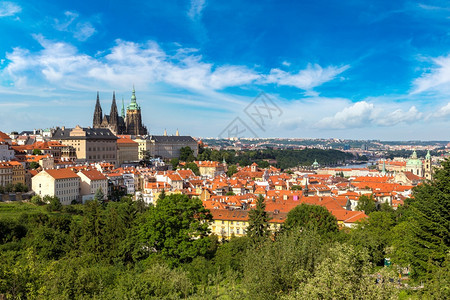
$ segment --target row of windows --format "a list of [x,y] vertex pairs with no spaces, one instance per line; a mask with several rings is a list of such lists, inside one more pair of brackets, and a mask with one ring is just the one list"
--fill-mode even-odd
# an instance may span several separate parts
[[56,194],[57,196],[62,195],[73,194],[77,194],[77,190],[75,189],[65,189],[63,190],[57,191]]
[[97,147],[99,148],[95,147],[90,148],[89,146],[88,151],[114,151],[117,149],[114,147]]
[[116,155],[114,154],[104,154],[100,155],[101,154],[97,155],[89,155],[88,159],[115,159]]

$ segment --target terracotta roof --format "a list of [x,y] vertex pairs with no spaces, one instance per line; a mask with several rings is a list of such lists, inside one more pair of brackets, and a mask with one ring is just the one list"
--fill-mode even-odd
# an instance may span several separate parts
[[5,140],[11,140],[11,138],[5,133],[1,131],[0,132],[0,138],[4,139]]
[[83,170],[79,172],[81,173],[87,177],[91,180],[107,180],[107,177],[102,174],[102,173],[97,170],[93,169],[89,170]]
[[138,143],[134,141],[129,138],[120,138],[117,140],[117,144],[127,144],[138,145]]
[[42,172],[46,172],[55,179],[60,179],[79,178],[77,175],[77,174],[69,169],[49,169],[51,170],[46,170]]

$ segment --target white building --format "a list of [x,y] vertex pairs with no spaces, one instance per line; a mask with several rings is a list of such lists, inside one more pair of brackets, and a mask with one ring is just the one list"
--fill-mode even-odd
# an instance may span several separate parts
[[74,172],[68,169],[52,169],[42,171],[36,175],[32,179],[32,190],[38,195],[42,197],[46,196],[46,195],[58,197],[62,205],[69,205],[73,200],[78,201],[80,193],[80,177]]
[[95,168],[90,170],[83,170],[77,173],[80,178],[80,194],[82,198],[83,203],[88,200],[93,200],[97,190],[101,189],[104,195],[103,201],[107,199],[108,189],[108,181],[107,177],[97,170]]

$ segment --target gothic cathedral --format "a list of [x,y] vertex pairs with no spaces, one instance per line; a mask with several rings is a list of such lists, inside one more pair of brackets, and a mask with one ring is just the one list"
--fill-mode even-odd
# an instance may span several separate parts
[[114,134],[135,135],[147,135],[147,128],[142,125],[141,113],[141,109],[136,101],[135,90],[133,86],[131,102],[127,107],[126,116],[123,100],[122,101],[122,108],[121,115],[119,116],[116,103],[115,92],[113,92],[113,98],[110,113],[110,115],[103,115],[98,92],[97,93],[97,99],[93,119],[93,128],[109,128]]

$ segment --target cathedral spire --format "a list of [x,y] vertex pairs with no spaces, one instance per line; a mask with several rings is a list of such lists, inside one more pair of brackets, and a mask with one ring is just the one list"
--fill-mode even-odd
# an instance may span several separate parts
[[140,108],[136,101],[136,98],[134,84],[133,87],[131,99],[131,103],[128,105],[127,110],[139,110]]
[[102,108],[101,107],[99,97],[99,93],[97,90],[97,95],[96,104],[94,112],[93,121],[93,128],[100,128],[103,118]]
[[119,125],[118,118],[118,114],[115,96],[115,91],[113,91],[113,98],[111,106],[110,114],[109,119],[109,124],[110,128],[113,132],[117,134],[118,132]]
[[122,96],[122,105],[121,116],[124,120],[125,118],[125,108],[124,103],[124,99]]

